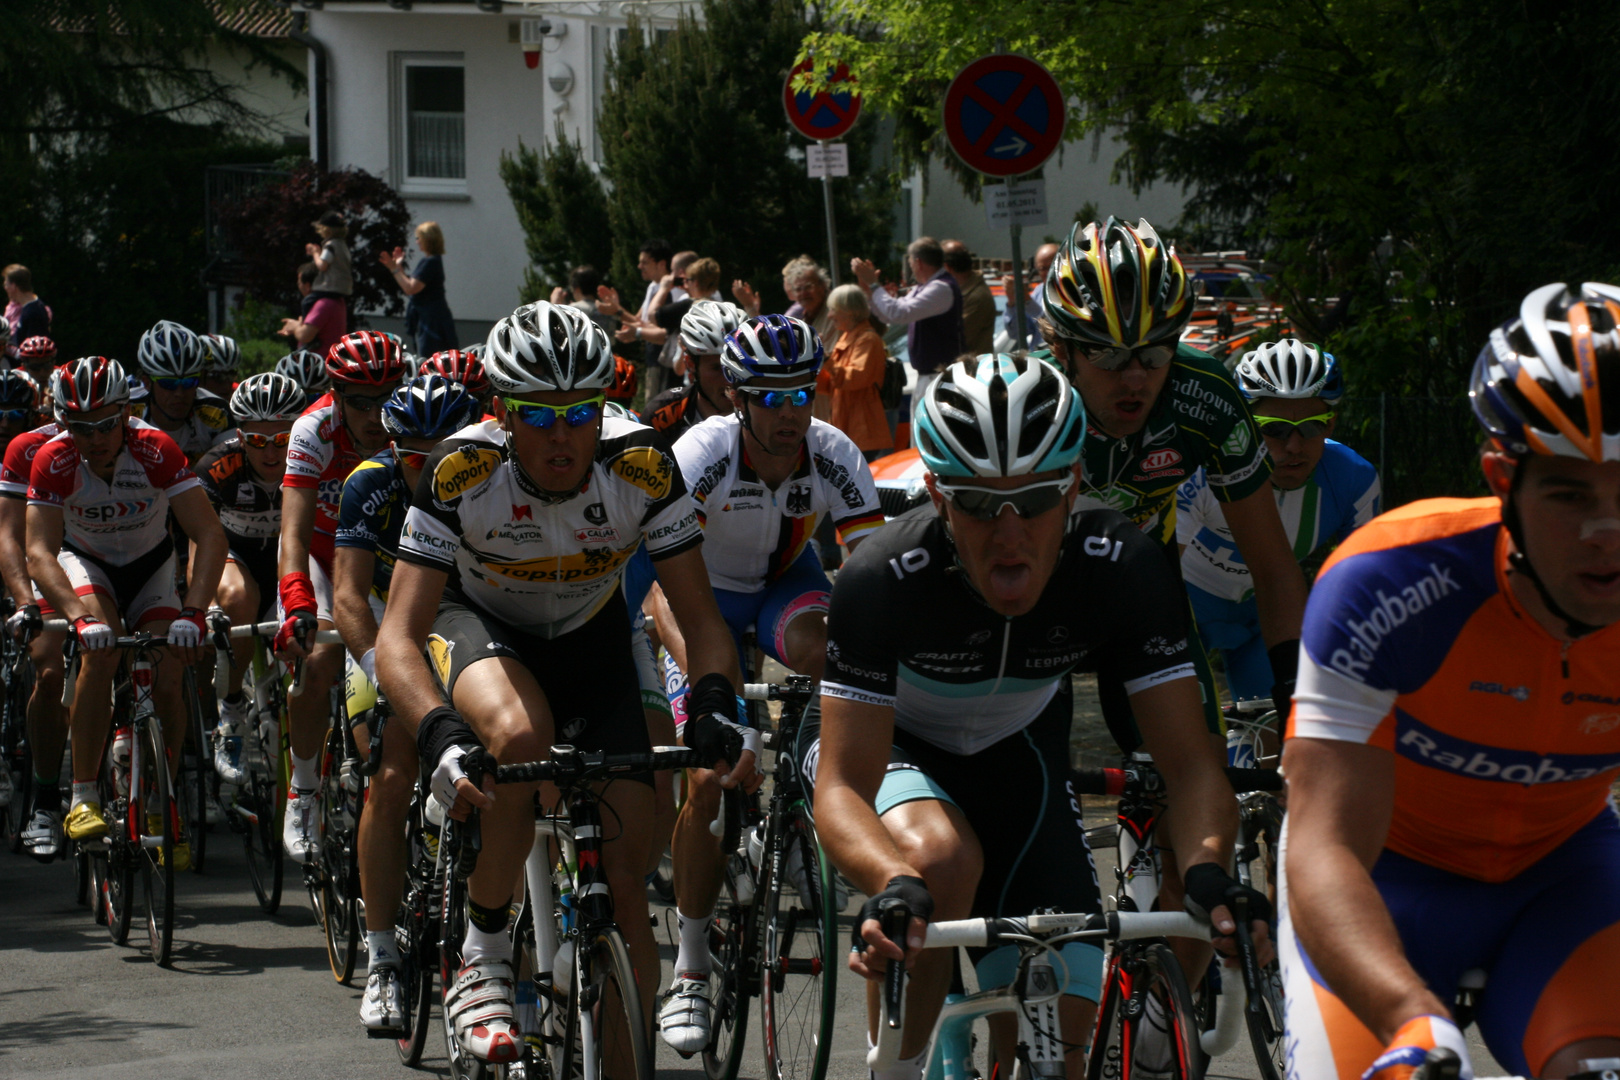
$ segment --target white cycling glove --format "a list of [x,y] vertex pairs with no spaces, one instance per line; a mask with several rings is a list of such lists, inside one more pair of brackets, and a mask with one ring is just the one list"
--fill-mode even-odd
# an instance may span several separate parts
[[81,616],[73,622],[73,633],[80,647],[87,651],[95,651],[113,647],[117,636],[109,625],[91,616]]

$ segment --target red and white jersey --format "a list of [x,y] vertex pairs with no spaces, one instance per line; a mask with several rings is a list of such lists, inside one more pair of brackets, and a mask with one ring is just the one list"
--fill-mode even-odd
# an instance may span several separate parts
[[167,517],[171,498],[200,484],[181,449],[170,436],[133,416],[126,423],[124,444],[116,459],[110,482],[94,475],[84,463],[69,433],[63,432],[49,439],[33,458],[28,498],[30,505],[55,506],[63,510],[65,541],[81,551],[112,566],[123,566],[148,553],[168,538]]
[[326,567],[331,567],[344,481],[365,457],[355,445],[342,421],[338,405],[329,392],[315,401],[293,425],[287,453],[283,487],[289,489],[314,489],[317,494],[317,510],[309,551]]
[[3,457],[0,461],[0,496],[21,499],[27,498],[31,475],[32,463],[38,451],[45,443],[63,430],[60,425],[53,421],[40,427],[16,436],[7,444]]

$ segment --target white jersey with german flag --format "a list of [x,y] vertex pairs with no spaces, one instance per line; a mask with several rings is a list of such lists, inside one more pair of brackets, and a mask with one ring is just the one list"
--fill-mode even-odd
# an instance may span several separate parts
[[505,432],[491,419],[461,430],[434,449],[422,473],[400,538],[399,559],[449,573],[446,593],[516,629],[552,639],[586,624],[617,589],[625,565],[644,540],[654,561],[671,557],[702,543],[702,529],[676,463],[657,446],[657,433],[645,426],[606,415],[589,479],[577,494],[555,501],[525,477],[507,451]]

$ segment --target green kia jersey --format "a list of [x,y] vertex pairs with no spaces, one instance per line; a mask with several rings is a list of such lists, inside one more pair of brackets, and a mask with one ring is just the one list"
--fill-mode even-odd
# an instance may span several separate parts
[[1176,489],[1202,466],[1212,493],[1222,502],[1237,501],[1257,491],[1273,471],[1270,459],[1248,407],[1229,374],[1219,362],[1200,350],[1181,344],[1171,367],[1169,376],[1141,431],[1120,440],[1089,424],[1084,442],[1082,487],[1074,512],[1097,507],[1113,508],[1131,519],[1140,529],[1173,551],[1176,540]]

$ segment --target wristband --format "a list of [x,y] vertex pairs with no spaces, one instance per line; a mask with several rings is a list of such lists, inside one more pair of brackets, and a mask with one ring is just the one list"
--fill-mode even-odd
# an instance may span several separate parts
[[712,713],[729,718],[735,715],[747,715],[734,713],[738,699],[735,689],[726,676],[712,672],[701,677],[690,688],[687,701],[687,713],[688,717]]
[[1292,685],[1297,678],[1300,641],[1296,638],[1278,644],[1267,649],[1267,654],[1274,680],[1278,683]]
[[289,616],[298,611],[316,612],[318,607],[312,581],[308,573],[295,571],[282,577],[278,587],[279,597],[283,612]]
[[417,728],[417,746],[425,777],[429,776],[446,751],[453,747],[482,747],[476,734],[455,709],[449,706],[437,706],[424,715]]

